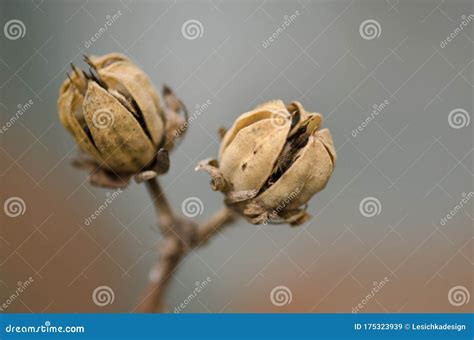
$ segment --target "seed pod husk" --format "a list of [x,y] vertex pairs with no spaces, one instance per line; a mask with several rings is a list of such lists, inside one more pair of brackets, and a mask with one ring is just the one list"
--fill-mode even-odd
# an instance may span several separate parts
[[286,106],[280,99],[260,105],[252,111],[242,114],[224,136],[219,151],[219,161],[202,161],[196,169],[206,171],[212,176],[213,189],[221,191],[225,194],[225,203],[255,224],[280,223],[300,224],[307,220],[309,216],[306,212],[306,205],[311,198],[325,187],[335,167],[336,155],[331,134],[328,129],[320,129],[323,117],[319,114],[306,112],[300,103],[293,102]]
[[[127,178],[142,171],[153,171],[158,174],[169,168],[169,160],[162,158],[169,153],[158,153],[165,148],[170,151],[175,143],[176,136],[169,133],[178,128],[184,131],[186,127],[179,125],[185,121],[178,113],[186,108],[170,89],[166,87],[166,97],[165,106],[161,106],[159,95],[148,77],[138,66],[125,56],[115,53],[102,56],[84,57],[89,67],[89,71],[85,72],[72,65],[72,72],[61,86],[58,103],[60,121],[73,136],[80,149],[90,156],[96,164],[94,177],[97,183],[97,173],[107,176]],[[167,104],[170,98],[174,98],[180,105],[170,109]],[[110,184],[110,177],[103,181]],[[170,126],[167,117],[174,122]]]

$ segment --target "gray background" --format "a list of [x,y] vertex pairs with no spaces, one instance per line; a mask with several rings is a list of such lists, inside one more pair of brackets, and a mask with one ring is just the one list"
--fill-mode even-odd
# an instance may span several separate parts
[[[178,211],[186,197],[197,196],[203,203],[202,221],[222,205],[222,195],[211,191],[207,175],[192,171],[198,160],[216,156],[219,142],[216,131],[220,126],[230,126],[237,116],[270,99],[299,100],[308,110],[324,114],[324,126],[332,130],[339,161],[328,187],[312,199],[308,210],[315,218],[297,229],[284,226],[256,227],[240,221],[215,238],[209,246],[187,257],[175,277],[167,298],[171,309],[192,292],[195,282],[211,277],[212,283],[184,311],[189,312],[242,312],[249,311],[348,312],[372,289],[373,283],[387,276],[391,283],[362,310],[367,311],[468,311],[469,304],[454,308],[447,300],[448,289],[460,285],[473,292],[472,201],[443,226],[439,222],[462,198],[462,193],[472,192],[472,123],[456,130],[449,125],[448,114],[459,107],[473,115],[473,21],[444,48],[439,45],[462,21],[461,16],[474,13],[471,1],[61,1],[0,1],[1,26],[11,19],[20,19],[26,27],[25,37],[13,41],[0,34],[0,96],[1,126],[15,114],[17,105],[32,99],[35,104],[0,137],[1,202],[14,195],[26,201],[26,214],[14,219],[2,215],[0,235],[0,291],[6,299],[15,289],[17,283],[33,275],[36,283],[11,306],[11,311],[132,311],[145,285],[147,273],[155,259],[153,247],[161,236],[153,226],[155,217],[143,186],[131,185],[91,227],[80,229],[83,222],[105,199],[106,191],[88,186],[86,175],[68,165],[76,152],[71,138],[58,122],[56,104],[58,90],[71,61],[84,67],[81,54],[124,53],[138,63],[160,88],[165,82],[175,90],[191,110],[209,100],[212,105],[192,122],[185,140],[172,155],[172,168],[162,181],[171,201]],[[116,294],[114,304],[101,308],[92,304],[91,291],[99,285],[111,286]],[[268,296],[273,286],[286,285],[292,292],[292,303],[282,307],[273,306]],[[359,202],[366,197],[377,197],[381,207],[378,216],[366,217],[359,212]],[[380,36],[370,40],[362,39],[358,27],[369,18],[380,23]],[[202,22],[202,36],[193,40],[184,39],[181,27],[190,18]],[[106,16],[121,10],[121,15],[89,49],[83,44],[106,23]],[[390,104],[355,137],[351,134],[370,114],[373,107],[387,100]],[[261,44],[296,10],[299,14],[267,49]]]

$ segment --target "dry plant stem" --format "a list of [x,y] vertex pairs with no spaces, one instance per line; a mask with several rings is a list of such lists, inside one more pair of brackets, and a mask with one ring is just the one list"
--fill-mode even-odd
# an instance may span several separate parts
[[228,208],[224,207],[213,215],[209,220],[199,226],[197,230],[198,238],[199,241],[198,246],[202,246],[213,236],[220,231],[221,231],[223,226],[230,224],[235,221],[236,217],[234,213]]
[[149,179],[145,183],[148,191],[151,197],[156,210],[160,229],[162,233],[166,236],[172,227],[175,219],[172,209],[165,195],[161,186],[156,178]]
[[201,225],[197,225],[187,220],[176,218],[157,180],[153,179],[146,182],[157,211],[161,230],[164,238],[158,248],[159,256],[159,260],[150,273],[150,282],[145,294],[137,308],[139,312],[145,313],[164,312],[166,308],[164,301],[164,295],[171,278],[179,263],[190,250],[204,245],[210,238],[221,230],[224,226],[228,225],[234,221],[236,217],[232,211],[226,207],[221,209],[216,213],[207,221]]

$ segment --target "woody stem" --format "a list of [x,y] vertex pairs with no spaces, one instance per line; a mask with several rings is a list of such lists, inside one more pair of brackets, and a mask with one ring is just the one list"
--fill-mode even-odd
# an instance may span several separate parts
[[166,308],[164,301],[164,297],[166,289],[170,282],[172,276],[181,261],[190,250],[206,244],[209,239],[220,231],[223,227],[232,223],[236,218],[234,214],[229,208],[225,207],[217,212],[201,225],[197,225],[190,221],[175,216],[157,180],[153,179],[146,182],[148,190],[154,203],[163,236],[163,239],[158,247],[159,259],[150,273],[149,284],[143,297],[135,309],[140,312],[145,313],[164,312]]
[[160,229],[163,235],[167,235],[173,225],[175,219],[173,211],[158,180],[154,178],[145,182],[148,191],[152,199],[157,215]]
[[223,227],[232,223],[237,219],[236,215],[227,207],[223,207],[213,215],[205,222],[199,225],[197,229],[198,237],[198,242],[197,246],[203,246],[211,237],[215,235],[222,230]]

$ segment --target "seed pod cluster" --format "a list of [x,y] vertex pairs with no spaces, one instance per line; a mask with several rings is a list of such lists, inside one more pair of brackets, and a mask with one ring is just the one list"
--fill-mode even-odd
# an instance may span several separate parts
[[197,168],[207,171],[212,177],[211,183],[214,190],[222,191],[225,195],[225,203],[255,224],[278,223],[288,223],[295,225],[303,223],[309,216],[306,212],[306,204],[314,195],[325,187],[335,167],[336,155],[331,134],[327,129],[319,130],[323,119],[320,114],[306,112],[301,104],[295,101],[286,106],[280,99],[266,103],[247,113],[241,115],[224,135],[219,152],[219,161],[213,160],[202,161]]

